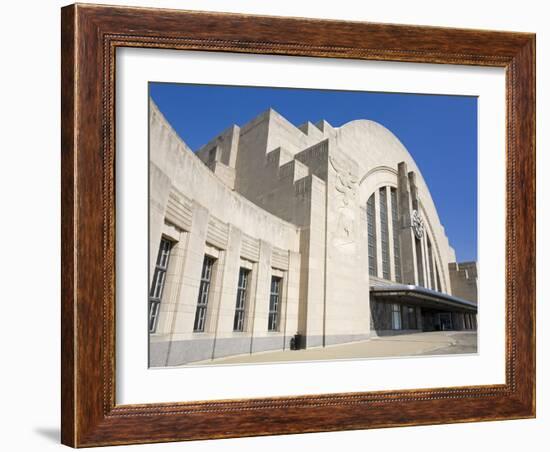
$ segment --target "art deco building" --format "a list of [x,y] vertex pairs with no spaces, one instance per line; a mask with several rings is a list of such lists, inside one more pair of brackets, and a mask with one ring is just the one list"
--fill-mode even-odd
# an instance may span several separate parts
[[298,347],[314,347],[363,340],[372,336],[438,330],[465,330],[477,328],[477,263],[457,263],[426,183],[408,151],[390,131],[374,121],[356,120],[336,128],[325,121],[296,127],[271,108],[242,127],[233,125],[194,153],[173,130],[154,103],[150,101],[150,234],[149,238],[150,260],[149,332],[151,366],[171,366],[231,355]]

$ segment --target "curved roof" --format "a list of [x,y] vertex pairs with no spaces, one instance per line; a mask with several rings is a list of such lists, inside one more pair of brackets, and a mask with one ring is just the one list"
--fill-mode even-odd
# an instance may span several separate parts
[[397,168],[400,162],[405,162],[409,171],[413,171],[416,175],[416,183],[418,188],[420,204],[430,222],[431,226],[441,230],[441,238],[446,236],[428,185],[410,152],[394,133],[378,122],[365,119],[358,119],[346,123],[339,127],[334,129],[333,139],[344,153],[355,161],[361,168],[362,173],[358,175],[358,179],[361,183],[366,179],[369,173],[373,173],[378,168]]
[[450,281],[445,270],[448,263],[456,261],[455,251],[450,244],[429,188],[413,157],[409,151],[394,133],[382,125],[372,120],[358,119],[349,122],[335,129],[330,138],[340,151],[355,162],[359,168],[357,179],[359,183],[360,195],[364,202],[379,187],[397,182],[397,172],[388,169],[397,170],[400,163],[405,162],[408,171],[414,172],[416,176],[416,185],[418,190],[419,208],[425,220],[432,239],[432,243],[443,279],[443,287],[450,291]]

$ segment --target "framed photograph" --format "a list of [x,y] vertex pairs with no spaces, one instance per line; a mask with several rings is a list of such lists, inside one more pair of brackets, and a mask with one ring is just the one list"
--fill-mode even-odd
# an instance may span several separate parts
[[525,418],[535,417],[535,38],[534,34],[76,4],[62,10],[62,443],[78,447]]

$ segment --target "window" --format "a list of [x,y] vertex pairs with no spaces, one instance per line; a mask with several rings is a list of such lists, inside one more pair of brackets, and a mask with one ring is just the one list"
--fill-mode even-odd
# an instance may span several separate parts
[[411,329],[417,329],[417,325],[416,310],[415,308],[411,306],[407,306],[406,309],[407,318],[408,324],[408,328]]
[[207,255],[205,255],[203,262],[199,291],[194,324],[194,332],[204,332],[205,328],[209,292],[211,281],[212,271],[215,259]]
[[433,254],[431,241],[430,240],[428,236],[427,240],[428,254],[428,263],[430,279],[430,288],[433,289],[437,289],[437,286],[434,277],[434,269]]
[[373,193],[367,202],[367,212],[368,246],[368,251],[369,255],[368,259],[369,263],[369,275],[373,276],[377,276],[377,264],[376,231],[376,227],[375,220],[376,222],[375,211],[375,196]]
[[402,326],[402,322],[400,305],[396,303],[391,304],[392,320],[392,329],[395,330],[401,330]]
[[268,331],[278,331],[278,321],[280,301],[281,284],[282,278],[276,276],[272,276],[271,282],[270,297],[269,307],[268,324]]
[[233,330],[239,332],[244,331],[245,309],[246,300],[247,296],[248,280],[249,280],[250,270],[244,268],[240,268],[237,292],[236,305],[234,319],[234,323]]
[[393,243],[394,264],[395,280],[397,282],[402,282],[400,251],[399,228],[398,208],[397,201],[397,192],[395,188],[390,188],[391,204],[392,225]]
[[210,149],[208,153],[208,164],[212,164],[216,161],[217,151],[217,147],[214,147]]
[[154,333],[157,327],[160,304],[165,284],[166,276],[172,244],[172,242],[162,237],[160,244],[149,296],[149,332]]
[[385,186],[379,190],[380,200],[380,214],[381,236],[381,243],[382,265],[382,277],[385,279],[390,279],[389,241],[388,220],[387,197],[387,191]]

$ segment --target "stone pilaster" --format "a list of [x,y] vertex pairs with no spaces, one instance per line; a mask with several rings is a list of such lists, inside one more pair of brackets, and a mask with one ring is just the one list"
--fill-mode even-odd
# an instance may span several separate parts
[[171,180],[151,161],[149,164],[149,278],[148,287],[151,286],[152,279],[154,272],[157,254],[162,235],[162,230],[164,226],[166,207],[172,186]]
[[182,268],[182,285],[173,324],[171,335],[176,336],[182,335],[189,337],[192,333],[195,313],[198,296],[201,274],[204,258],[209,214],[207,210],[198,204],[194,204],[192,225],[188,235],[188,244]]
[[253,294],[252,310],[251,314],[253,318],[252,319],[251,331],[252,335],[251,340],[251,353],[255,351],[254,343],[256,338],[265,336],[268,329],[268,322],[269,302],[271,278],[271,255],[272,249],[270,244],[264,241],[260,241],[260,252],[256,275],[255,293]]
[[284,305],[284,316],[285,320],[284,325],[285,346],[289,343],[289,338],[298,332],[298,314],[300,298],[299,297],[300,275],[300,257],[299,253],[293,252],[289,252],[289,261],[288,270],[286,274],[286,297]]
[[398,163],[398,181],[399,215],[399,234],[401,250],[401,258],[403,283],[408,284],[416,284],[416,258],[414,236],[411,227],[412,204],[411,199],[411,194],[409,188],[409,179],[407,170],[407,166],[405,162]]
[[193,325],[205,248],[205,242],[209,215],[208,211],[197,204],[193,204],[193,217],[190,231],[186,233],[186,248],[180,262],[180,272],[181,276],[173,311],[170,319],[163,328],[170,338],[168,347],[159,349],[166,353],[166,356],[155,356],[153,360],[158,366],[161,361],[165,365],[174,364],[178,352],[172,348],[172,343],[180,339],[192,339]]
[[427,233],[425,230],[423,237],[421,241],[422,243],[423,263],[424,279],[426,288],[432,288],[430,275],[429,268],[429,256],[427,242]]
[[[416,280],[415,284],[427,287],[426,269],[425,260],[425,253],[424,246],[425,236],[421,237],[418,248],[416,245],[416,240],[418,240],[411,229],[413,237],[415,257],[414,261],[415,267]],[[411,205],[412,211],[416,210],[420,216],[420,205],[418,197],[418,190],[416,182],[416,174],[412,171],[408,171],[408,177],[410,192]]]
[[393,282],[396,280],[395,267],[394,244],[393,227],[393,219],[392,210],[393,206],[392,203],[391,188],[387,186],[387,209],[388,213],[387,217],[388,223],[388,241],[389,251],[390,273],[390,278]]
[[223,253],[224,257],[223,268],[219,268],[218,274],[220,279],[220,290],[215,300],[209,301],[209,305],[212,301],[211,311],[212,319],[212,330],[215,334],[214,339],[214,343],[213,358],[217,356],[216,351],[217,339],[220,337],[226,337],[232,333],[235,308],[240,263],[241,231],[231,225],[229,229],[227,250]]
[[[177,312],[181,289],[181,283],[183,276],[183,270],[188,242],[188,233],[184,231],[178,231],[175,227],[171,226],[165,225],[164,232],[170,239],[174,240],[170,253],[169,263],[166,275],[166,279],[159,310],[159,314],[155,334],[161,336],[170,334],[171,332],[174,314]],[[150,252],[158,255],[158,249]]]
[[375,200],[375,216],[376,238],[376,246],[377,254],[376,252],[377,260],[377,277],[382,278],[383,276],[383,270],[382,247],[382,239],[381,241],[382,233],[381,221],[380,208],[380,190],[378,189],[374,192]]

